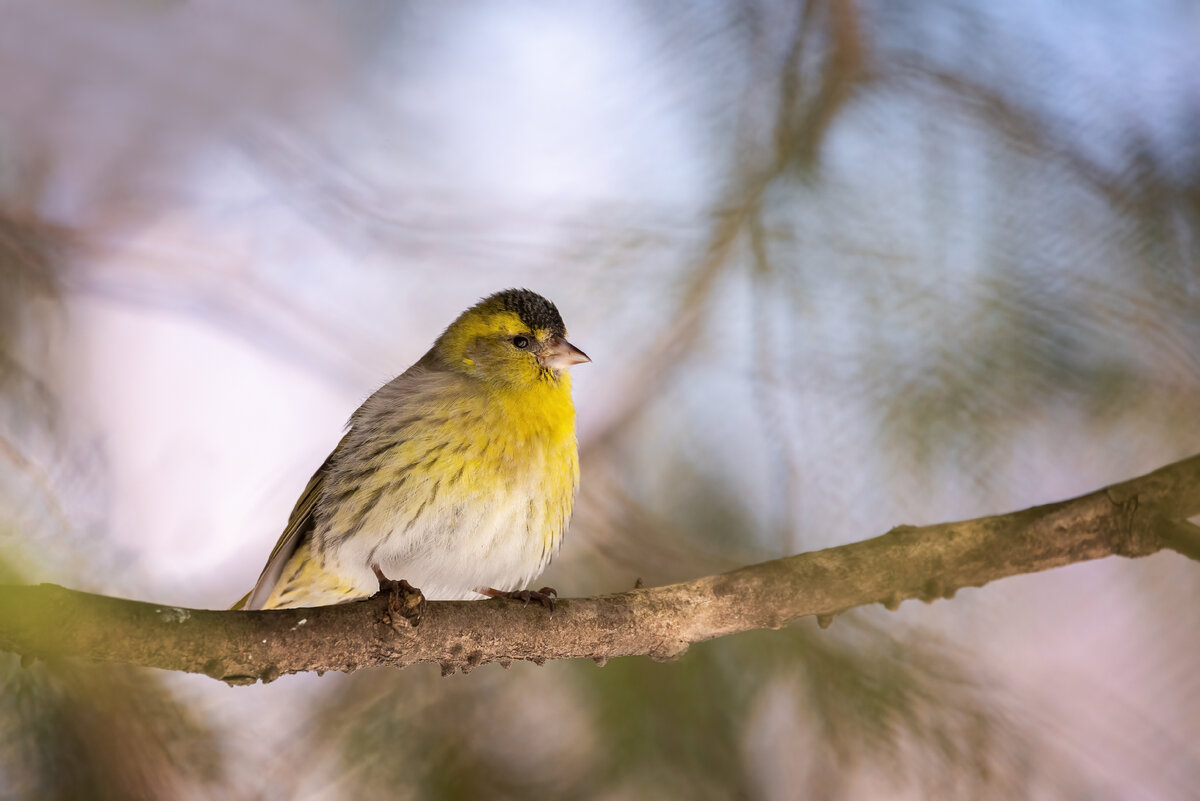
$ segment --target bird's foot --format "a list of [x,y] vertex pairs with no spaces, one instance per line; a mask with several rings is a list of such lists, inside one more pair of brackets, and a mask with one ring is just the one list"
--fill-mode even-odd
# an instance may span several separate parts
[[504,598],[520,600],[526,605],[531,601],[537,601],[553,613],[555,603],[558,593],[553,587],[544,587],[538,590],[527,589],[510,591],[501,591],[491,588],[484,588],[478,592],[491,598]]
[[387,621],[390,625],[404,627],[416,627],[420,622],[425,610],[426,600],[422,592],[403,579],[396,581],[387,578],[378,566],[373,565],[372,568],[379,582],[379,591],[376,597],[387,592],[388,598]]

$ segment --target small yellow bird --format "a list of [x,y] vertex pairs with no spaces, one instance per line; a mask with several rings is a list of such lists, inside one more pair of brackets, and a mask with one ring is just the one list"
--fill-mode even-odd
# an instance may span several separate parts
[[571,514],[579,476],[574,410],[566,368],[591,360],[566,340],[566,331],[556,305],[530,290],[510,289],[491,295],[461,314],[418,362],[370,396],[351,417],[344,437],[307,485],[253,590],[234,607],[252,609],[326,605],[372,596],[386,577],[407,580],[431,599],[459,599],[513,594],[538,576],[556,552]]

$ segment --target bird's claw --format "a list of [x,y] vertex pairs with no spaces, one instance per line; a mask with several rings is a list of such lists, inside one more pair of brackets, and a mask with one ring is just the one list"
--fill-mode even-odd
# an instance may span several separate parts
[[405,627],[416,627],[420,622],[425,610],[426,600],[421,590],[412,586],[407,580],[403,579],[397,581],[386,578],[378,568],[374,568],[380,586],[377,595],[388,594],[387,622],[391,625]]

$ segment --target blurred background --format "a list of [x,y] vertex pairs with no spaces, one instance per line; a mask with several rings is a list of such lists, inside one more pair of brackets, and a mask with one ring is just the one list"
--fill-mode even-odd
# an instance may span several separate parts
[[[1014,510],[1079,494],[1200,451],[1200,6],[1178,0],[708,2],[670,7],[648,1],[442,3],[129,0],[8,0],[0,27],[0,581],[45,582],[171,604],[221,609],[251,587],[299,492],[360,400],[418,358],[459,311],[492,290],[526,285],[557,301],[574,341],[595,360],[574,372],[584,476],[575,521],[545,581],[574,596],[687,579],[762,559],[871,537],[888,529]],[[205,678],[68,662],[28,667],[0,654],[0,799],[341,799],[345,798],[1192,799],[1200,777],[1200,572],[1170,552],[1138,562],[1112,559],[961,591],[953,601],[855,610],[820,632],[813,621],[694,646],[682,660],[496,665],[444,679],[435,666],[283,679],[234,689]]]

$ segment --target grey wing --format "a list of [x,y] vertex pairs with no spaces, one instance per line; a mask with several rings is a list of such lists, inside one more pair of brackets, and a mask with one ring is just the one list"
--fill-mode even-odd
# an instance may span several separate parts
[[349,434],[347,434],[335,449],[310,479],[289,517],[288,523],[270,555],[255,586],[245,600],[243,609],[261,609],[273,590],[281,575],[285,566],[301,544],[311,535],[314,525],[314,509],[323,492],[329,470],[334,458],[345,444]]
[[315,509],[334,471],[334,464],[345,451],[362,445],[365,438],[378,429],[381,420],[386,420],[404,408],[411,395],[421,392],[444,392],[445,383],[455,379],[440,366],[431,349],[417,364],[373,393],[352,416],[348,431],[331,454],[311,478],[291,513],[287,526],[273,550],[254,588],[235,608],[260,609],[270,596],[288,561],[313,533]]

